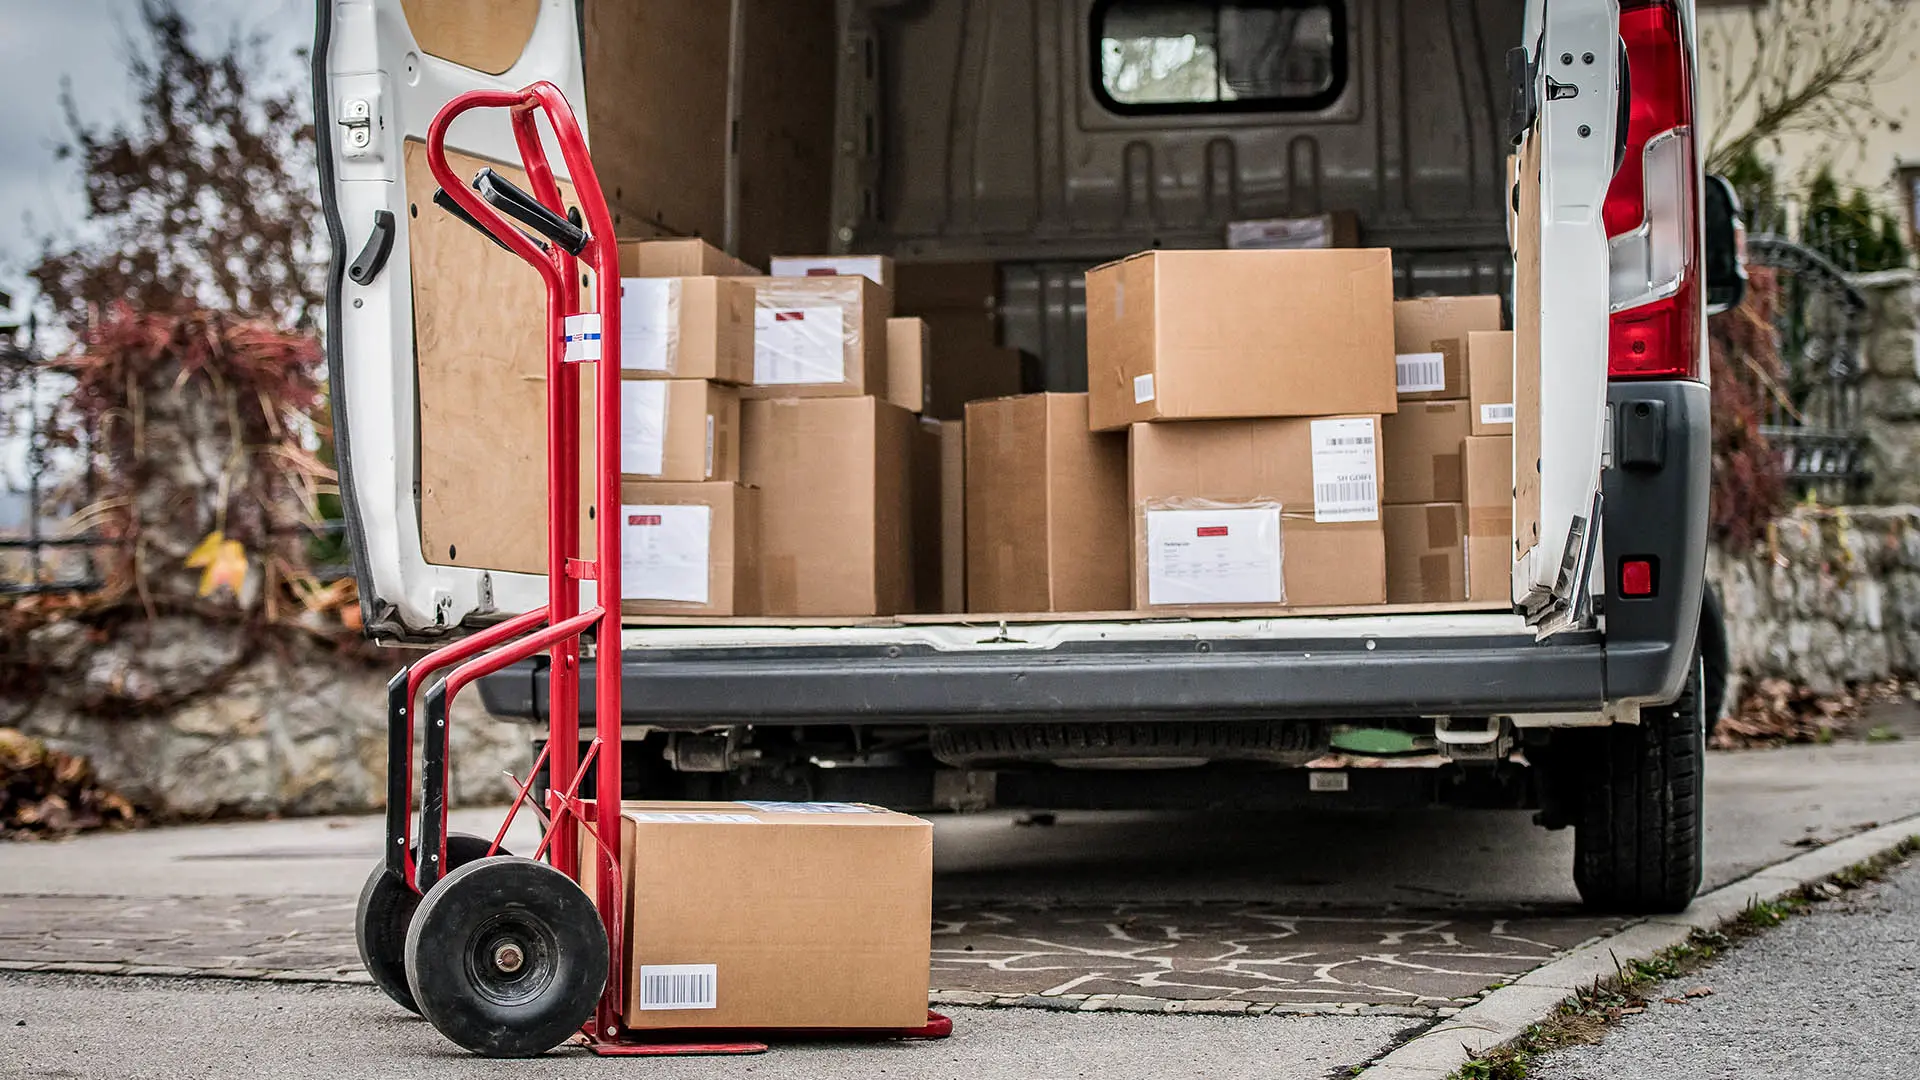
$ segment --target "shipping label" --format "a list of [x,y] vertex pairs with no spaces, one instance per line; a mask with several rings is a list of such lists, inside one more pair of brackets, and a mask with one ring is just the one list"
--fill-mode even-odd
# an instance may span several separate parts
[[642,1010],[685,1010],[717,1008],[717,964],[648,965],[642,964],[639,974],[640,1006]]
[[1157,605],[1285,603],[1280,509],[1279,505],[1203,510],[1149,509],[1145,512],[1148,555],[1148,604]]
[[635,822],[650,824],[761,824],[758,820],[749,814],[703,811],[630,811],[623,816]]
[[583,362],[598,361],[602,355],[602,319],[598,313],[585,313],[565,316],[563,322],[564,350],[562,359],[566,362]]
[[1396,355],[1396,380],[1397,392],[1403,394],[1441,391],[1445,389],[1445,355],[1440,352],[1422,352]]
[[664,461],[667,383],[662,381],[640,381],[628,380],[621,383],[621,473],[658,477],[664,470]]
[[683,602],[697,604],[708,604],[712,508],[702,505],[622,505],[621,589],[622,599]]
[[868,814],[881,812],[873,808],[858,804],[839,802],[795,802],[743,801],[739,804],[766,813],[841,814]]
[[626,278],[621,281],[621,360],[623,369],[668,373],[674,371],[678,341],[678,281],[664,278]]
[[1150,373],[1137,376],[1133,379],[1134,399],[1136,404],[1141,404],[1153,401],[1155,397],[1154,375]]
[[1377,444],[1375,422],[1370,419],[1312,420],[1310,427],[1312,477],[1314,488],[1314,521],[1319,522],[1367,522],[1379,520],[1377,476]]
[[755,311],[755,349],[754,384],[759,385],[834,383],[845,382],[846,333],[844,309],[837,305],[787,308],[762,307]]

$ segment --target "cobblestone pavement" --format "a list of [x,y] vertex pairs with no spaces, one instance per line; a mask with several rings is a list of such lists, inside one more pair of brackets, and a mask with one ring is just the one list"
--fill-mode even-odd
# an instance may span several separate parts
[[[1422,1015],[1466,1003],[1489,984],[1513,978],[1566,949],[1614,928],[1614,921],[1567,915],[1538,916],[1302,913],[1244,903],[1073,907],[946,905],[936,912],[933,984],[943,1002],[976,1004],[1013,1003],[1033,995],[1103,1005],[1120,996],[1162,1009],[1171,1003],[1221,1002],[1203,1011],[1237,1011],[1275,1005]],[[100,974],[189,975],[319,982],[364,982],[352,938],[353,903],[336,898],[248,897],[129,899],[116,897],[0,895],[0,969]]]

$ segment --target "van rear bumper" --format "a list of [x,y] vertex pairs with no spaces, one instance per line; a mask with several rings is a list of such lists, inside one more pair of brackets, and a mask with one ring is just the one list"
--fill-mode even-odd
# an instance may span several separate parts
[[[1621,558],[1648,559],[1658,567],[1656,596],[1640,599],[1602,597],[1606,633],[1562,634],[1540,643],[1524,632],[1448,638],[1207,639],[1200,628],[1167,640],[1066,642],[1044,650],[948,651],[899,645],[705,648],[630,650],[624,656],[624,722],[674,730],[715,726],[1111,720],[1232,720],[1594,713],[1610,703],[1661,704],[1674,700],[1692,666],[1703,591],[1710,457],[1708,388],[1696,382],[1613,383],[1614,464],[1604,475],[1603,581],[1612,582]],[[548,705],[544,660],[511,667],[480,682],[484,702],[495,715],[545,722]],[[594,696],[586,689],[581,711],[591,717]],[[590,661],[582,672],[590,688],[598,672]]]
[[[1594,712],[1626,695],[1609,692],[1608,667],[1642,671],[1666,667],[1660,643],[1633,643],[1625,653],[1594,635],[1565,636],[1541,644],[1526,636],[1401,645],[1385,641],[1273,642],[1176,641],[1082,648],[1065,646],[1037,655],[1001,652],[917,655],[894,649],[706,649],[625,657],[624,711],[626,724],[690,730],[706,726],[1107,720],[1205,720],[1388,717]],[[481,682],[485,705],[496,715],[544,721],[548,712],[545,667],[524,664]],[[595,665],[584,667],[583,713],[591,716]]]

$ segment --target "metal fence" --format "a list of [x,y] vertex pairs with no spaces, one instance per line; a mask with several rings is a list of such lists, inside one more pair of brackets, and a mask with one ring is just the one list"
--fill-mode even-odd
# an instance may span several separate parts
[[1870,323],[1866,297],[1850,283],[1847,273],[1817,251],[1777,235],[1755,235],[1748,240],[1748,265],[1770,270],[1776,289],[1772,321],[1782,369],[1777,384],[1765,387],[1770,404],[1762,432],[1781,457],[1785,475],[1796,497],[1841,503],[1859,501],[1868,479],[1861,398],[1864,369],[1862,346]]
[[30,322],[22,337],[0,332],[0,577],[0,597],[94,591],[102,586],[95,550],[109,541],[83,530],[76,533],[65,525],[75,512],[93,503],[96,476],[89,431],[56,442],[53,414],[67,388],[65,377],[49,370],[35,348],[33,328]]

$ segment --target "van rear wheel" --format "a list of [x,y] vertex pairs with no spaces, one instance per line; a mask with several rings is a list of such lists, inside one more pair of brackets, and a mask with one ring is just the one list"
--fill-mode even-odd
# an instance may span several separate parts
[[1636,914],[1672,913],[1686,909],[1700,886],[1703,872],[1703,769],[1705,753],[1704,671],[1698,658],[1679,698],[1671,706],[1643,709],[1639,725],[1619,725],[1583,732],[1580,756],[1587,768],[1581,810],[1575,829],[1575,884],[1585,904],[1595,909]]

